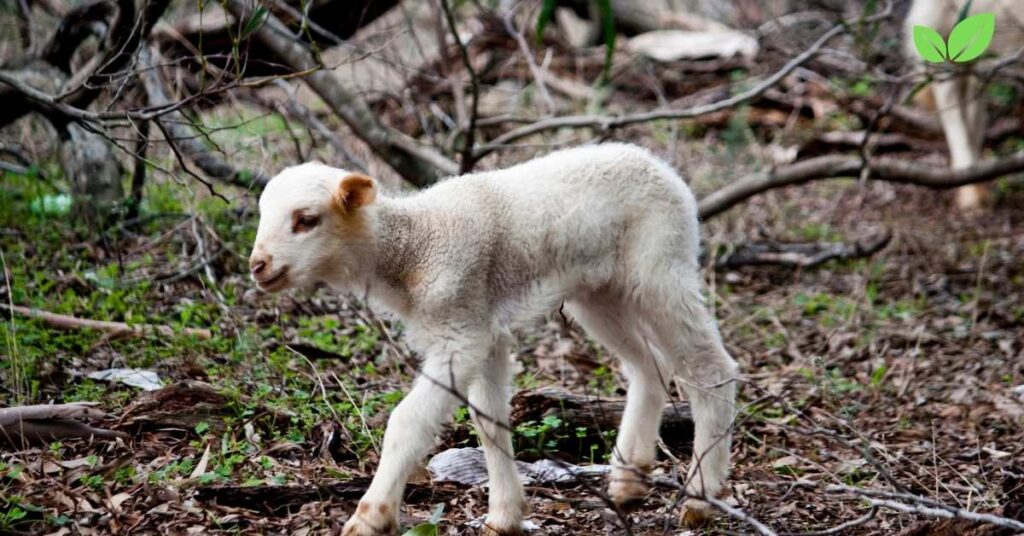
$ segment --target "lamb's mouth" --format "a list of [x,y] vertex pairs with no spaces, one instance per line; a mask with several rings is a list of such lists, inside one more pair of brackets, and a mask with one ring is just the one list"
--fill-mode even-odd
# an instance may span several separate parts
[[272,292],[279,290],[285,286],[288,267],[286,266],[280,269],[274,274],[269,277],[262,280],[258,280],[257,283],[258,287],[263,291]]

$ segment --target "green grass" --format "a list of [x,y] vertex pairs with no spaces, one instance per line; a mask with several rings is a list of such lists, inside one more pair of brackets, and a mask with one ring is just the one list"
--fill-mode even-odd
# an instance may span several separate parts
[[[4,314],[0,366],[0,406],[81,401],[99,402],[102,409],[116,413],[140,396],[136,389],[83,378],[91,371],[114,366],[148,368],[157,371],[167,384],[197,375],[227,400],[222,412],[210,416],[189,432],[184,450],[152,467],[131,464],[107,471],[108,459],[79,475],[75,485],[114,493],[138,484],[186,480],[195,470],[207,446],[211,449],[206,471],[188,485],[286,483],[293,475],[261,451],[273,445],[292,443],[309,452],[319,424],[335,420],[343,430],[345,452],[359,461],[380,444],[383,426],[364,423],[385,418],[403,396],[404,375],[390,374],[386,383],[377,369],[382,337],[377,328],[334,315],[309,315],[295,310],[254,322],[255,309],[275,310],[273,297],[255,304],[242,300],[251,287],[245,276],[245,257],[256,232],[254,207],[200,195],[178,183],[154,179],[147,185],[138,223],[99,230],[70,216],[31,210],[32,200],[61,193],[66,187],[49,185],[36,177],[6,174],[0,177],[0,245],[10,282],[11,303],[91,319],[211,329],[213,337],[207,341],[185,336],[106,339],[102,333],[89,330],[58,331],[35,319]],[[209,281],[201,271],[193,278],[168,284],[156,281],[195,260],[196,252],[188,214],[196,214],[209,229],[208,242],[224,252],[215,262],[219,281]],[[0,532],[31,522],[57,526],[66,521],[37,512],[6,490],[20,469],[3,465],[0,474]],[[293,341],[329,352],[336,357],[310,361],[285,346]],[[279,118],[269,116],[246,123],[247,132],[279,132]],[[57,460],[67,452],[67,444],[53,443],[49,451]],[[205,288],[215,288],[224,301],[220,303]],[[370,387],[355,384],[357,379],[376,383]]]

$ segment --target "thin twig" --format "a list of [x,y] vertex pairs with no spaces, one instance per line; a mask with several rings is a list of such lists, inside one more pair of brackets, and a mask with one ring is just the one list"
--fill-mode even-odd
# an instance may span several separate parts
[[[16,305],[0,304],[0,307],[23,316],[39,319],[51,327],[62,329],[97,329],[118,336],[143,336],[155,334],[171,338],[179,333],[172,327],[167,325],[143,324],[128,324],[123,322],[90,320]],[[180,333],[187,336],[192,336],[202,339],[209,339],[213,336],[209,329],[197,328],[182,328]]]
[[837,24],[821,36],[805,51],[785,64],[781,69],[750,89],[718,102],[677,110],[667,109],[620,116],[608,115],[581,115],[551,118],[512,130],[479,147],[475,155],[478,159],[517,140],[546,131],[564,128],[595,128],[605,131],[634,124],[666,119],[690,119],[713,113],[745,103],[759,97],[767,90],[775,85],[795,69],[817,54],[826,43],[846,30],[843,24]]
[[508,11],[503,17],[504,26],[507,32],[515,39],[533,77],[539,93],[546,106],[548,114],[555,113],[556,108],[555,104],[547,88],[545,81],[545,74],[541,71],[534,58],[532,52],[526,39],[521,32],[516,29],[513,21],[513,17],[519,6],[524,5],[521,3]]
[[442,0],[441,3],[449,28],[458,48],[461,60],[469,75],[471,84],[472,100],[463,146],[461,150],[460,173],[467,173],[471,171],[478,158],[474,151],[479,102],[479,94],[480,90],[478,77],[470,59],[466,44],[462,42],[457,30],[453,13],[448,0]]

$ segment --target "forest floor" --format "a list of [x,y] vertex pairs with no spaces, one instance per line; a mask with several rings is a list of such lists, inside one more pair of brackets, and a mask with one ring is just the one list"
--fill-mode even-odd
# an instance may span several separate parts
[[[400,358],[401,328],[328,291],[261,295],[242,274],[257,217],[252,199],[242,194],[230,208],[216,198],[182,196],[180,185],[150,183],[142,219],[102,233],[70,218],[48,214],[30,201],[53,191],[33,180],[9,176],[0,192],[0,237],[7,276],[1,301],[82,317],[213,329],[209,341],[186,337],[111,338],[90,330],[56,331],[37,320],[5,316],[2,404],[92,401],[111,416],[106,425],[128,433],[123,440],[69,440],[0,454],[0,533],[330,533],[342,525],[377,463],[377,450],[387,416],[411,382],[413,365]],[[871,507],[861,496],[824,490],[827,484],[892,490],[893,486],[961,508],[1019,518],[1024,510],[1024,393],[1024,205],[1018,192],[1005,192],[997,209],[971,220],[950,209],[950,195],[908,188],[836,181],[762,196],[705,229],[711,251],[756,229],[768,236],[810,241],[863,236],[866,227],[884,227],[894,234],[890,244],[871,259],[839,261],[806,271],[768,267],[709,273],[709,290],[725,339],[745,374],[735,435],[731,502],[780,533],[824,530],[870,515],[841,534],[962,534],[970,526],[941,527],[919,517]],[[549,386],[612,397],[625,394],[617,363],[556,314],[521,339],[517,389]],[[619,518],[603,507],[596,482],[528,487],[534,534],[625,534]],[[442,503],[441,534],[462,534],[487,508],[483,489],[429,481],[425,474],[415,477],[402,525],[421,523]],[[676,534],[677,496],[659,488],[629,518],[632,534]],[[171,388],[149,393],[85,378],[91,372],[117,367],[150,368]],[[519,448],[574,434],[574,424],[550,419],[515,424]],[[476,444],[463,411],[437,450]],[[752,528],[725,515],[699,534],[749,533]],[[596,449],[570,462],[605,462],[608,452]],[[673,463],[664,459],[656,470],[672,477]]]

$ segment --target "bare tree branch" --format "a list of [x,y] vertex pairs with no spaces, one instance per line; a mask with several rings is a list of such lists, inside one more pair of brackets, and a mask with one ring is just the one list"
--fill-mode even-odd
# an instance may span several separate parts
[[471,171],[477,159],[474,153],[474,147],[478,114],[480,94],[478,77],[470,59],[466,44],[462,42],[456,27],[454,16],[448,0],[441,0],[441,5],[447,22],[458,49],[461,60],[469,75],[472,95],[472,100],[463,145],[460,151],[461,159],[459,173],[467,173]]
[[122,72],[135,58],[140,45],[147,39],[157,21],[163,14],[171,0],[147,0],[142,11],[136,17],[135,0],[117,0],[118,12],[110,29],[105,52],[97,58],[95,70],[91,71],[86,79],[67,92],[62,96],[61,101],[83,110],[104,91],[109,88],[113,79],[120,77],[128,78],[127,73]]
[[315,132],[332,146],[335,151],[343,160],[343,164],[353,167],[357,170],[365,172],[367,168],[366,164],[352,154],[344,144],[339,136],[333,132],[311,111],[298,101],[291,86],[283,80],[278,80],[274,83],[289,96],[283,103],[278,103],[289,115],[304,124]]
[[[262,188],[270,178],[256,171],[240,170],[206,148],[200,140],[202,135],[197,133],[189,126],[190,122],[177,110],[165,116],[161,116],[154,119],[170,145],[174,146],[209,177],[240,186],[245,187],[257,186]],[[158,71],[154,69],[150,51],[144,47],[139,52],[139,60],[142,66],[141,77],[150,105],[165,106],[172,104],[166,93]]]
[[941,518],[958,518],[976,522],[991,524],[1017,531],[1024,531],[1024,522],[996,515],[974,512],[955,506],[951,506],[934,499],[906,493],[872,489],[857,488],[840,484],[832,484],[825,487],[827,492],[849,494],[866,498],[873,506],[894,509],[901,512]]
[[[450,159],[430,148],[421,146],[413,139],[380,123],[373,112],[360,96],[344,88],[333,71],[327,70],[313,58],[313,54],[294,37],[279,19],[271,14],[255,33],[262,43],[295,72],[305,73],[304,80],[327,104],[374,152],[408,181],[419,186],[428,185],[444,175],[457,173],[460,167]],[[237,20],[249,20],[252,15],[252,6],[245,0],[227,0],[227,7]]]
[[594,128],[605,131],[634,124],[666,119],[690,119],[720,111],[758,98],[767,90],[775,85],[795,69],[807,61],[820,51],[822,47],[835,37],[844,32],[846,26],[838,24],[820,36],[808,49],[784,65],[781,69],[750,89],[726,99],[717,102],[679,110],[666,109],[620,116],[606,115],[580,115],[550,118],[512,130],[479,147],[476,153],[478,159],[514,141],[542,132],[564,128]]
[[865,162],[860,156],[843,156],[831,155],[814,158],[745,176],[706,196],[699,203],[699,214],[702,219],[708,219],[757,194],[772,189],[822,179],[859,176],[866,169],[870,171],[870,180],[911,184],[938,189],[947,189],[990,180],[1016,172],[1024,171],[1024,151],[1018,151],[1012,155],[998,159],[984,161],[967,168],[955,170],[925,165],[914,162],[889,158],[880,158]]
[[70,74],[71,68],[70,64],[72,56],[84,39],[104,29],[104,21],[113,13],[113,6],[108,0],[97,0],[77,6],[68,12],[62,19],[53,37],[42,54],[42,59],[66,73]]
[[71,438],[87,438],[91,437],[107,439],[128,438],[127,434],[91,426],[87,421],[105,418],[106,414],[92,403],[76,402],[75,403],[20,406],[0,408],[0,445],[9,445],[16,448],[25,448],[34,444],[45,444],[57,440]]

